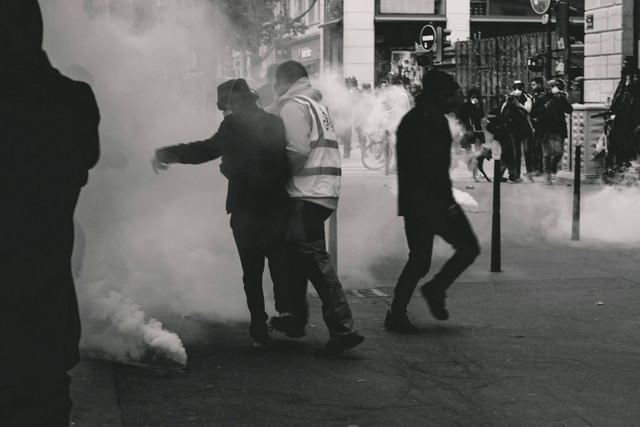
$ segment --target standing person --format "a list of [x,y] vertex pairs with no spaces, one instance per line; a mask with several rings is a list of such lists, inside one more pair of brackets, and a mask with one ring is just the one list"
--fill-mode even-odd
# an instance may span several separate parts
[[512,183],[518,183],[522,182],[521,173],[522,149],[524,148],[527,176],[528,182],[533,182],[532,176],[534,169],[531,146],[532,128],[529,116],[532,106],[533,97],[524,91],[523,81],[515,80],[512,86],[512,90],[502,108],[502,114],[507,118],[511,144],[513,151],[513,169],[510,171],[509,178]]
[[468,91],[467,99],[460,108],[458,115],[459,120],[465,128],[465,131],[472,137],[467,139],[468,146],[462,148],[471,149],[471,144],[475,144],[479,148],[485,141],[484,131],[482,125],[482,121],[485,116],[484,108],[481,102],[482,97],[480,92],[477,88],[473,88]]
[[445,307],[446,291],[459,275],[473,262],[480,252],[478,241],[464,213],[453,197],[449,172],[452,138],[445,114],[455,110],[460,101],[459,87],[451,75],[438,70],[431,70],[423,77],[423,93],[419,98],[417,106],[405,115],[398,129],[397,142],[398,176],[398,197],[399,215],[404,217],[406,235],[409,248],[409,258],[396,284],[392,305],[385,318],[385,328],[399,333],[417,333],[418,329],[408,320],[407,307],[419,280],[430,271],[434,236],[439,235],[454,247],[455,253],[435,276],[420,289],[427,302],[432,315],[439,320],[445,320],[450,316]]
[[343,158],[350,158],[352,144],[354,121],[357,110],[356,110],[359,99],[358,86],[358,82],[356,76],[350,76],[344,79],[344,83],[349,99],[346,104],[341,106],[338,119],[335,123],[338,140],[343,144]]
[[303,335],[309,314],[306,300],[307,280],[311,281],[322,302],[323,318],[331,336],[325,346],[316,350],[316,357],[333,357],[361,343],[364,339],[358,332],[348,303],[340,281],[332,265],[330,256],[326,249],[324,223],[337,207],[340,190],[341,160],[332,118],[327,108],[321,103],[322,94],[311,86],[306,69],[297,61],[286,61],[277,68],[275,88],[278,94],[278,109],[285,126],[289,167],[292,176],[287,185],[287,190],[291,200],[289,223],[289,232],[291,247],[290,264],[292,268],[290,282],[292,299],[291,304],[295,324],[286,324],[276,317],[272,323],[273,328],[296,337]]
[[502,95],[498,100],[498,107],[490,110],[487,115],[486,127],[487,131],[493,135],[493,139],[499,143],[500,147],[500,173],[499,177],[501,182],[507,182],[508,178],[504,176],[505,172],[513,170],[513,151],[510,136],[508,130],[507,118],[502,115],[501,110],[502,105],[506,99],[506,95]]
[[538,121],[537,116],[540,111],[544,109],[544,105],[547,100],[547,93],[545,86],[544,78],[541,76],[537,76],[532,79],[530,84],[532,91],[533,100],[532,109],[530,114],[533,130],[532,146],[533,152],[532,157],[534,162],[535,176],[541,176],[544,172],[542,146],[542,141],[543,137],[542,132],[538,130]]
[[276,95],[273,86],[275,74],[275,70],[277,69],[277,64],[272,64],[268,66],[265,78],[264,84],[257,89],[256,90],[260,100],[260,104],[262,108],[266,111],[270,111],[271,108],[273,108],[276,100]]
[[568,95],[565,89],[565,84],[563,80],[558,78],[548,82],[550,90],[543,108],[535,113],[538,124],[538,129],[542,134],[542,141],[544,168],[546,184],[551,185],[564,151],[564,141],[568,135],[565,115],[570,113],[574,110],[568,100]]
[[42,48],[43,32],[42,18],[37,0],[4,0],[0,4],[0,157],[2,164],[0,171],[0,335],[0,426],[68,426],[72,403],[69,392],[70,378],[67,372],[79,362],[80,321],[71,265],[74,236],[73,216],[81,189],[87,183],[89,170],[96,164],[99,156],[99,112],[94,95],[89,85],[66,78],[53,68]]
[[623,59],[621,79],[614,95],[611,107],[611,111],[615,116],[610,138],[612,145],[612,152],[613,162],[618,168],[622,166],[629,167],[631,160],[635,160],[639,153],[640,143],[640,69],[638,71],[636,59],[632,56],[628,56]]
[[262,278],[266,257],[273,283],[276,310],[284,314],[288,312],[288,270],[285,240],[287,221],[288,198],[285,189],[288,173],[285,149],[286,143],[283,123],[277,116],[267,113],[256,105],[257,96],[252,92],[244,79],[232,79],[218,86],[218,108],[225,112],[225,117],[216,134],[206,140],[164,147],[157,150],[152,161],[154,169],[167,169],[167,165],[172,163],[199,164],[222,157],[221,172],[228,180],[226,210],[231,216],[230,222],[242,266],[244,288],[251,319],[249,330],[254,346],[259,347],[271,344],[267,323],[268,317],[265,311]]

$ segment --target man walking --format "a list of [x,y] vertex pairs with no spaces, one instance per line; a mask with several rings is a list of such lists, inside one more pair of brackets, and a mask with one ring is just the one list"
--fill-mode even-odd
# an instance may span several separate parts
[[475,235],[463,211],[453,198],[449,173],[452,137],[445,114],[455,110],[461,101],[458,85],[450,74],[431,69],[423,78],[423,92],[414,108],[403,118],[397,133],[398,191],[399,215],[404,217],[406,235],[409,248],[409,258],[396,284],[392,305],[386,316],[385,329],[402,333],[417,333],[418,329],[408,320],[407,307],[419,280],[428,273],[431,263],[434,236],[439,235],[454,247],[455,253],[432,279],[421,287],[421,291],[427,302],[432,315],[439,320],[446,320],[449,316],[445,306],[446,290],[453,282],[478,256],[480,249]]
[[292,299],[291,304],[293,317],[283,316],[272,320],[273,328],[293,336],[302,336],[309,316],[306,298],[307,280],[311,281],[322,302],[323,319],[329,330],[330,337],[324,348],[316,349],[315,356],[327,358],[333,357],[361,343],[364,339],[357,331],[344,291],[326,250],[324,223],[337,207],[340,190],[341,160],[333,121],[327,108],[321,102],[322,94],[311,86],[307,72],[301,64],[295,61],[285,61],[276,70],[275,88],[278,94],[277,109],[285,124],[289,169],[292,176],[287,185],[287,191],[291,199],[291,205],[289,223],[291,276],[290,281]]
[[152,161],[154,169],[167,169],[167,165],[172,163],[199,164],[222,157],[221,172],[228,180],[226,211],[231,214],[231,224],[242,267],[244,288],[251,317],[249,332],[255,347],[270,345],[262,284],[265,256],[269,262],[269,268],[274,287],[276,310],[283,314],[288,311],[287,277],[288,271],[285,241],[287,222],[288,199],[285,188],[288,177],[287,160],[285,150],[286,143],[283,123],[277,116],[267,113],[254,103],[259,98],[252,92],[244,79],[232,79],[218,86],[218,108],[226,114],[216,134],[206,140],[171,146],[158,149]]

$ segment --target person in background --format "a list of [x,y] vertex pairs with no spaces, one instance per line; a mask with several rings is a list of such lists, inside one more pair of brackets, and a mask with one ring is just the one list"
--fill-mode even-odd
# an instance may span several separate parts
[[565,89],[565,84],[563,80],[558,78],[549,81],[548,83],[550,90],[543,108],[534,113],[538,124],[538,129],[542,134],[543,159],[546,184],[551,185],[564,151],[564,140],[568,136],[566,119],[565,115],[570,113],[574,110],[568,100],[568,95]]
[[285,125],[288,161],[291,177],[287,184],[287,190],[291,200],[289,221],[290,257],[291,272],[290,281],[292,316],[273,318],[271,324],[273,328],[294,337],[303,335],[309,315],[306,297],[308,279],[312,283],[322,302],[322,314],[330,336],[325,346],[316,350],[315,355],[321,358],[332,358],[362,343],[364,338],[357,330],[346,296],[326,248],[324,223],[337,208],[340,193],[341,159],[332,118],[328,110],[321,102],[322,93],[311,86],[307,72],[303,65],[295,61],[287,61],[278,66],[275,87],[278,94],[277,110]]
[[431,70],[423,76],[423,92],[414,108],[403,117],[397,132],[398,192],[398,214],[404,217],[406,235],[409,248],[409,258],[396,284],[391,308],[386,315],[384,325],[387,330],[402,333],[416,333],[420,331],[408,319],[407,307],[419,280],[429,272],[432,257],[434,236],[439,235],[454,247],[455,253],[435,276],[420,288],[432,314],[437,320],[446,320],[450,316],[445,306],[446,291],[459,275],[473,262],[480,252],[479,244],[470,224],[460,206],[454,200],[449,172],[451,157],[452,136],[445,115],[459,108],[461,98],[459,86],[450,75],[438,70]]
[[272,107],[273,109],[276,99],[276,94],[273,88],[274,79],[275,75],[275,71],[277,68],[277,64],[272,64],[268,66],[265,78],[264,84],[257,89],[256,90],[257,95],[258,93],[260,105],[264,110],[269,112]]
[[527,178],[529,182],[533,182],[534,165],[532,156],[534,151],[531,148],[532,132],[532,128],[529,116],[532,106],[533,97],[524,91],[524,86],[521,81],[515,80],[512,86],[512,91],[508,96],[502,108],[502,114],[507,120],[513,154],[512,170],[509,171],[509,180],[513,183],[518,183],[522,182],[521,171],[522,151],[524,146],[525,158],[525,163],[527,171]]
[[5,0],[0,3],[0,147],[0,171],[0,322],[0,426],[68,426],[71,407],[69,370],[78,363],[81,326],[71,264],[74,236],[74,213],[81,190],[88,180],[88,171],[95,166],[99,157],[99,110],[92,90],[88,84],[69,79],[53,68],[42,48],[43,21],[37,0]]
[[630,161],[635,160],[640,152],[640,71],[637,66],[637,60],[632,56],[628,56],[623,59],[621,78],[613,98],[610,110],[615,116],[610,138],[611,142],[611,155],[615,169],[630,166]]
[[541,76],[537,76],[532,79],[530,84],[533,98],[532,109],[530,114],[533,130],[532,148],[533,152],[532,157],[534,162],[535,176],[541,176],[544,172],[542,146],[542,141],[543,137],[542,132],[537,130],[538,126],[538,121],[537,116],[539,111],[543,109],[547,99],[547,92],[545,85],[544,78]]
[[287,167],[285,130],[282,120],[275,115],[267,113],[256,105],[257,95],[252,92],[244,79],[232,79],[218,86],[218,109],[222,111],[225,117],[216,133],[206,140],[164,147],[157,150],[151,162],[155,170],[166,170],[171,163],[201,164],[221,157],[220,171],[228,180],[226,210],[231,216],[230,222],[242,266],[244,289],[251,318],[249,333],[253,340],[253,346],[262,347],[270,345],[272,341],[268,333],[267,316],[265,309],[262,279],[266,257],[273,283],[276,310],[283,315],[289,314],[288,285],[288,266],[285,242],[287,223],[288,197],[284,186],[289,176]]
[[350,98],[346,105],[340,109],[339,116],[335,123],[338,140],[343,144],[343,158],[350,158],[351,152],[352,140],[355,115],[358,113],[357,108],[359,98],[358,83],[356,76],[350,76],[344,79],[344,84],[348,92],[347,96]]
[[458,118],[464,127],[467,137],[463,138],[463,148],[468,151],[472,150],[472,144],[479,150],[480,146],[485,143],[485,138],[482,121],[485,117],[484,108],[481,101],[482,97],[480,91],[476,88],[471,88],[468,92],[466,100],[461,107],[458,113]]

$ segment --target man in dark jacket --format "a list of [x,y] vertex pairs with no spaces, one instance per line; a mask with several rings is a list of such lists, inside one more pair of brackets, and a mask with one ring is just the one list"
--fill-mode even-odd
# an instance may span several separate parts
[[533,140],[532,145],[533,153],[532,155],[536,177],[542,175],[544,171],[543,161],[542,142],[543,137],[542,130],[538,130],[538,123],[537,116],[540,111],[544,109],[544,105],[547,100],[547,92],[545,88],[545,82],[543,76],[537,76],[532,79],[530,84],[532,92],[533,102],[530,116],[533,128]]
[[628,56],[624,58],[622,66],[621,79],[612,100],[611,111],[615,116],[610,138],[612,163],[617,167],[630,165],[630,161],[635,159],[640,153],[640,71],[637,67],[637,62],[634,56]]
[[88,170],[94,166],[99,156],[99,142],[98,133],[99,111],[92,91],[88,85],[68,79],[52,67],[41,47],[43,34],[41,14],[36,0],[5,0],[0,3],[0,166],[0,315],[0,426],[68,426],[71,406],[69,391],[70,378],[67,373],[79,360],[80,320],[71,269],[71,256],[74,238],[73,216],[80,191],[88,180]]
[[288,216],[288,197],[285,187],[288,177],[285,131],[282,120],[276,116],[265,112],[255,104],[257,97],[249,88],[244,79],[232,79],[218,86],[218,109],[231,113],[226,115],[216,134],[206,140],[159,148],[152,162],[155,169],[166,169],[170,163],[199,164],[222,157],[221,172],[228,180],[226,211],[231,214],[231,224],[243,271],[244,288],[251,317],[249,332],[254,341],[254,346],[270,345],[262,284],[265,256],[269,262],[269,268],[274,285],[276,311],[283,313],[289,312],[287,297],[287,266],[285,240]]
[[403,333],[417,333],[418,329],[409,322],[406,309],[419,280],[428,273],[431,263],[434,236],[438,235],[455,247],[455,253],[432,279],[420,288],[434,317],[439,320],[445,320],[449,317],[445,305],[446,290],[453,282],[475,259],[480,251],[477,239],[463,211],[453,198],[449,173],[452,137],[445,114],[453,110],[460,101],[459,86],[449,74],[433,69],[424,75],[422,93],[415,108],[405,115],[397,132],[398,191],[399,215],[404,217],[406,234],[410,252],[408,260],[396,284],[392,305],[386,316],[385,327],[390,330]]
[[534,112],[534,116],[537,120],[538,125],[536,131],[542,134],[543,159],[546,184],[551,186],[552,182],[552,178],[557,172],[558,165],[564,152],[564,141],[568,135],[565,115],[570,113],[574,110],[568,100],[568,95],[565,89],[565,85],[563,79],[555,79],[548,82],[550,91],[542,109]]
[[515,80],[512,86],[513,91],[508,96],[502,108],[502,114],[507,120],[513,154],[513,159],[512,168],[509,172],[509,178],[512,183],[518,183],[522,182],[521,173],[521,166],[522,152],[524,147],[526,169],[528,182],[533,182],[532,174],[534,170],[532,158],[533,150],[531,150],[532,127],[529,116],[532,106],[532,102],[533,98],[524,90],[524,85],[521,81]]

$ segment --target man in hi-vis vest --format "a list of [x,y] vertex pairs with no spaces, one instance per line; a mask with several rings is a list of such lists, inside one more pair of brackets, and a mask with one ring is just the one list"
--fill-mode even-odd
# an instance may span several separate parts
[[290,279],[291,295],[291,316],[285,314],[272,319],[271,324],[273,328],[292,337],[303,336],[309,314],[306,300],[307,280],[311,281],[322,302],[323,318],[329,330],[330,338],[326,345],[315,352],[316,357],[333,357],[361,343],[364,339],[357,331],[347,300],[326,248],[324,223],[337,207],[340,190],[341,160],[337,139],[332,119],[327,108],[320,101],[323,95],[311,86],[307,72],[301,64],[295,61],[288,61],[281,64],[276,71],[276,82],[274,87],[278,95],[275,111],[284,121],[287,143],[287,153],[291,177],[287,185],[287,191],[291,199],[289,230],[291,275]]

